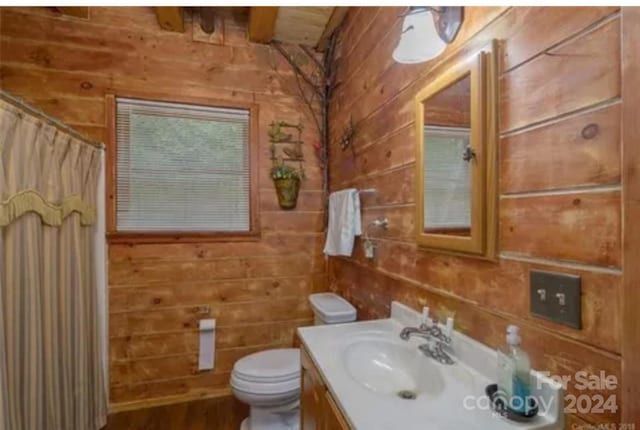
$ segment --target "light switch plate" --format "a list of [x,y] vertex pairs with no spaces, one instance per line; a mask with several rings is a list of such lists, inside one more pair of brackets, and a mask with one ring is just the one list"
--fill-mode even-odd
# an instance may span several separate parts
[[574,275],[534,270],[530,270],[530,313],[535,316],[546,319],[578,329],[581,329],[581,277]]

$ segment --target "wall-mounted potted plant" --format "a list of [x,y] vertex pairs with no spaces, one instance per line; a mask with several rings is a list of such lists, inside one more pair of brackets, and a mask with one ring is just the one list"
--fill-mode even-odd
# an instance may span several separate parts
[[304,177],[304,172],[302,168],[298,169],[282,163],[271,168],[271,176],[274,182],[280,207],[284,209],[290,210],[296,207],[301,181]]
[[[271,158],[273,165],[271,172],[271,176],[274,182],[277,193],[279,204],[282,209],[290,210],[295,208],[302,180],[305,176],[303,167],[304,157],[302,146],[302,135],[303,127],[301,123],[294,124],[283,121],[275,121],[270,124],[269,134]],[[290,165],[292,163],[297,163],[300,168],[295,168]]]

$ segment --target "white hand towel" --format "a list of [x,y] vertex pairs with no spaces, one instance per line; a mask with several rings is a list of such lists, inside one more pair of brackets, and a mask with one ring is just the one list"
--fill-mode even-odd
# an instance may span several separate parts
[[324,252],[327,255],[338,255],[351,256],[352,254],[355,236],[361,235],[361,225],[360,202],[358,190],[352,188],[339,191],[332,193],[329,198],[329,222]]

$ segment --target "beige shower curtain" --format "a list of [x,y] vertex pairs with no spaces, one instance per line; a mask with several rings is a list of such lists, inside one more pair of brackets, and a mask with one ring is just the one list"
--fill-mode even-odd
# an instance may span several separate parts
[[102,366],[104,358],[99,336],[98,301],[93,254],[93,224],[96,217],[96,185],[100,167],[101,149],[82,140],[0,96],[0,429],[15,430],[85,430],[102,428],[106,421],[106,388]]

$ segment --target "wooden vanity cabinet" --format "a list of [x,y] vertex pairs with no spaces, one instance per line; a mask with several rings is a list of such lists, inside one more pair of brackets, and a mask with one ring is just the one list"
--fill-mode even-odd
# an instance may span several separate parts
[[301,430],[316,430],[325,429],[322,425],[322,412],[325,387],[311,360],[304,349],[301,349],[302,376],[301,379],[302,383],[301,392]]
[[349,430],[351,427],[347,424],[346,420],[340,411],[334,400],[329,392],[325,390],[325,403],[323,412],[324,422],[324,430]]
[[350,430],[351,428],[342,414],[327,388],[322,378],[305,349],[301,348],[302,379],[301,396],[301,430]]

